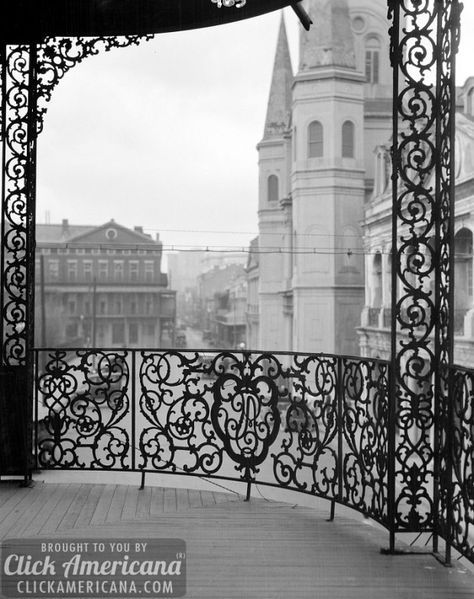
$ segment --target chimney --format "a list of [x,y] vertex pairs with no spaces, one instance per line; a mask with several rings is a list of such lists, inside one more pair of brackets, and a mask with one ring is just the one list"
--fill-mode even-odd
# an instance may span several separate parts
[[134,230],[137,232],[141,234],[144,234],[143,227],[141,226],[136,226],[135,225]]
[[68,235],[69,233],[69,224],[68,219],[63,219],[62,222],[62,234],[64,237]]

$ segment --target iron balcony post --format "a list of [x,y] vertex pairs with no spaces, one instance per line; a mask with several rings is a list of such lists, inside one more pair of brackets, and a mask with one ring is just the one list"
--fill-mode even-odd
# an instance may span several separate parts
[[447,472],[446,473],[446,513],[445,550],[445,566],[451,566],[451,552],[453,533],[454,516],[453,495],[453,473],[455,453],[454,450],[454,415],[457,396],[458,386],[455,382],[454,375],[454,369],[449,367],[447,376],[448,380],[447,404],[444,411],[446,415],[445,422],[446,422],[445,441],[446,445],[445,452]]
[[392,246],[391,250],[392,258],[391,281],[391,345],[389,379],[389,391],[388,406],[389,412],[388,429],[388,503],[389,551],[394,554],[395,548],[395,533],[396,527],[395,508],[395,465],[396,459],[395,434],[397,423],[397,293],[398,286],[397,255],[398,232],[397,228],[398,180],[397,176],[399,165],[398,148],[397,144],[398,134],[398,108],[396,100],[399,88],[399,69],[395,54],[399,44],[399,16],[400,6],[391,0],[387,0],[392,18],[392,25],[390,29],[390,59],[392,68],[393,84],[392,122],[393,130],[393,144],[391,149],[392,159],[392,172],[391,176],[392,182]]
[[[343,426],[344,418],[343,414],[344,390],[344,370],[343,366],[346,360],[342,357],[337,357],[337,391],[336,395],[337,405],[337,425],[338,447],[337,466],[338,464],[338,482],[337,499],[341,504],[343,496],[343,469],[344,465],[343,446]],[[334,512],[332,512],[331,519],[334,519]]]
[[136,399],[136,358],[137,350],[131,350],[131,357],[132,361],[131,368],[131,373],[129,381],[129,387],[131,395],[131,437],[132,435],[131,444],[131,456],[132,470],[136,470]]

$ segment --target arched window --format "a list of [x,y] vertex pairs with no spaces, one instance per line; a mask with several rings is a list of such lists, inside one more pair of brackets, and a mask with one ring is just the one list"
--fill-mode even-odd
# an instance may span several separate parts
[[463,334],[464,330],[464,317],[466,313],[472,306],[473,294],[473,234],[468,228],[463,228],[455,234],[454,245],[454,254],[455,270],[454,275],[456,283],[454,298],[454,330],[455,334]]
[[277,202],[279,198],[278,179],[276,175],[273,174],[268,177],[267,184],[267,197],[269,202]]
[[382,305],[382,256],[380,252],[377,252],[373,258],[372,269],[372,291],[371,306],[375,308],[380,308]]
[[471,116],[474,116],[474,88],[471,88],[467,94],[467,98],[466,113]]
[[347,158],[354,158],[354,131],[355,130],[354,123],[348,120],[343,123],[342,130],[342,157]]
[[308,158],[323,157],[323,129],[322,124],[318,121],[314,121],[309,124],[308,129]]
[[380,41],[375,37],[371,37],[367,39],[365,47],[365,73],[367,82],[375,84],[379,82],[380,54]]

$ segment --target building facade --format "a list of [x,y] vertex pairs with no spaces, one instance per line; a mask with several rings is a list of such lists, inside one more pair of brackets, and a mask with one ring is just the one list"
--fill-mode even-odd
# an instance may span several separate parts
[[199,330],[205,330],[207,326],[203,328],[202,315],[202,275],[216,269],[223,269],[228,266],[235,265],[244,265],[247,258],[246,254],[242,252],[222,252],[217,250],[207,251],[192,250],[171,252],[166,255],[170,283],[177,293],[177,318],[180,323],[190,325]]
[[232,263],[221,266],[214,265],[212,269],[201,274],[198,278],[199,316],[200,328],[203,332],[203,340],[208,342],[209,347],[220,348],[235,348],[241,343],[246,343],[247,278],[244,265]]
[[139,227],[132,230],[111,221],[99,227],[72,225],[65,219],[61,225],[37,225],[36,266],[36,285],[37,327],[35,334],[37,346],[67,346],[84,345],[88,347],[157,347],[173,345],[176,315],[176,292],[169,289],[167,275],[161,271],[162,245],[158,238],[154,240]]
[[[456,364],[472,368],[474,361],[474,280],[473,267],[474,201],[474,77],[470,77],[457,92],[457,105],[455,139],[455,184],[454,295],[454,360]],[[390,174],[391,169],[389,147],[389,140],[375,149],[376,184],[370,203],[366,206],[364,230],[365,270],[365,302],[359,330],[361,354],[368,357],[390,358],[391,333],[391,222],[392,192]],[[428,256],[426,261],[420,262],[420,268],[425,268],[431,263]],[[403,338],[403,330],[399,327],[398,335]],[[432,277],[430,288],[435,285]]]
[[375,176],[373,150],[387,139],[391,130],[391,73],[388,48],[388,24],[385,4],[377,0],[307,0],[304,5],[314,23],[308,33],[301,28],[298,71],[293,75],[285,26],[282,19],[278,38],[263,137],[257,147],[259,155],[259,186],[258,335],[253,331],[252,343],[258,337],[258,347],[268,350],[290,348],[296,351],[326,352],[348,354],[359,354],[357,329],[364,303],[364,268],[361,225],[364,217],[364,205],[373,192]]

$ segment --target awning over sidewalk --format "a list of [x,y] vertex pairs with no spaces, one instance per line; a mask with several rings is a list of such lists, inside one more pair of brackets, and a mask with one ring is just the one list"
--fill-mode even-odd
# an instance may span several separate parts
[[[4,43],[21,43],[40,42],[44,36],[87,36],[140,35],[175,31],[223,24],[252,17],[283,8],[296,3],[289,0],[247,0],[240,8],[235,5],[219,7],[216,0],[6,0],[2,4],[0,23],[0,36]],[[236,0],[236,4],[240,4],[243,0]]]

